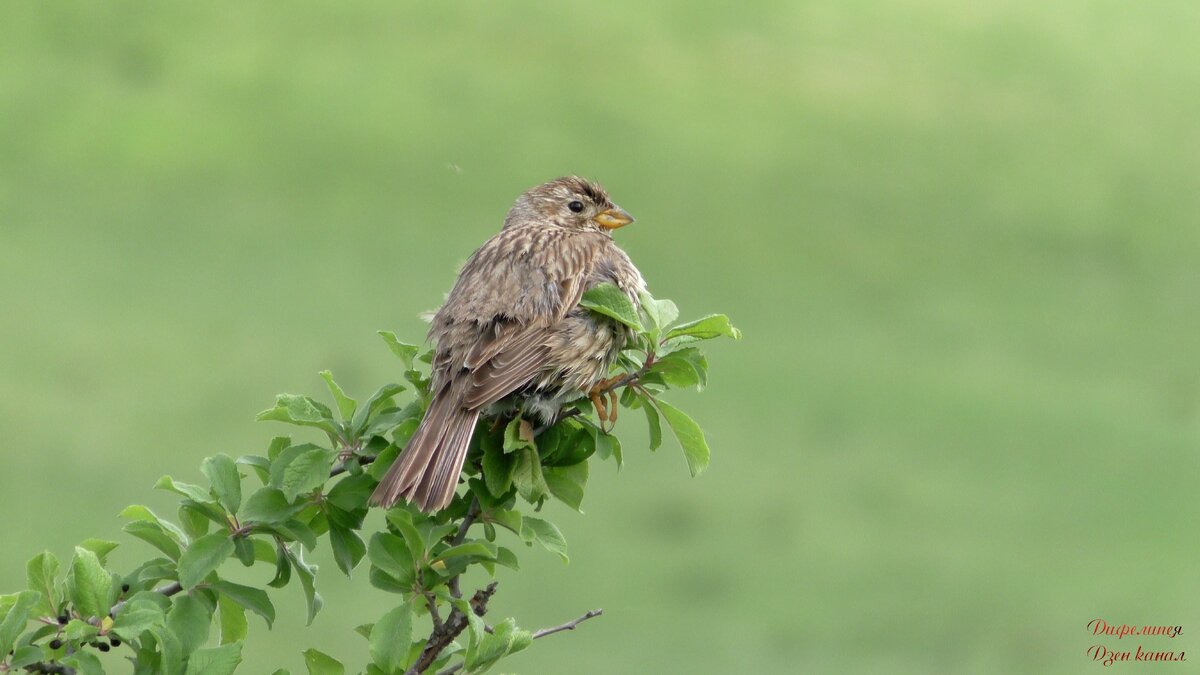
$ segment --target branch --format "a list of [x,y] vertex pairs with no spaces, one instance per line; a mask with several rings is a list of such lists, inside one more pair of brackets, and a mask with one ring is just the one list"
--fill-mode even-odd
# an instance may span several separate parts
[[596,609],[587,612],[582,616],[573,620],[558,626],[537,630],[532,634],[533,639],[538,639],[561,631],[574,630],[582,622],[603,614],[603,609]]
[[443,629],[443,623],[438,610],[435,597],[431,594],[427,594],[425,597],[430,615],[434,628],[435,632]]
[[[406,671],[405,675],[419,675],[429,669],[440,653],[460,634],[469,626],[467,616],[456,607],[445,621],[441,630],[435,629],[431,634],[416,663]],[[477,591],[470,601],[471,610],[478,616],[483,616],[487,610],[487,604],[497,587],[497,582],[492,582],[486,587]]]
[[[348,471],[344,460],[333,467],[330,472],[330,479]],[[357,457],[360,466],[367,466],[375,461],[376,457],[372,456],[361,456],[356,454],[353,456]]]
[[[154,590],[168,598],[176,594],[183,590],[180,582],[174,582]],[[126,603],[126,600],[121,600],[110,609],[109,616],[114,617]]]
[[[463,521],[454,537],[450,542],[450,546],[458,546],[463,542],[469,528],[475,521],[482,511],[481,506],[477,497],[473,497]],[[461,593],[459,585],[459,579],[461,575],[456,575],[448,581],[448,587],[451,594],[454,598],[461,598]]]
[[[582,622],[603,614],[603,609],[590,610],[582,616],[571,621],[558,626],[546,628],[535,631],[532,635],[532,639],[537,639],[551,635],[562,631],[573,630]],[[466,663],[460,663],[439,672],[437,675],[453,675],[463,668]]]

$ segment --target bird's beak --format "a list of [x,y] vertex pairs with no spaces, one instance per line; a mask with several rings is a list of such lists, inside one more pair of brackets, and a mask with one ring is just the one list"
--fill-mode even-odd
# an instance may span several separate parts
[[609,230],[613,230],[634,222],[634,218],[627,212],[618,206],[614,206],[598,214],[594,219],[596,223],[605,229]]

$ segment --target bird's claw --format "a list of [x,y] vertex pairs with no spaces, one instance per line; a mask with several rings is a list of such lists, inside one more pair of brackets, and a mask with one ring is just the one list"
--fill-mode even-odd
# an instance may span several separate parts
[[[615,427],[619,405],[617,391],[608,388],[616,378],[598,383],[589,393],[589,398],[596,410],[601,430],[608,435]],[[605,393],[608,397],[607,403],[605,399]],[[606,429],[605,423],[609,424]]]

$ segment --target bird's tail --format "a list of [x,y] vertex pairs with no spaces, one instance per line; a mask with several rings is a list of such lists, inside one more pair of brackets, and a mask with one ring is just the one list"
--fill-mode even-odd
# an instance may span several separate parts
[[372,494],[371,503],[389,508],[403,499],[413,504],[424,512],[431,513],[444,509],[453,499],[459,478],[479,414],[478,410],[464,410],[454,396],[443,395],[435,397],[418,428],[404,450]]

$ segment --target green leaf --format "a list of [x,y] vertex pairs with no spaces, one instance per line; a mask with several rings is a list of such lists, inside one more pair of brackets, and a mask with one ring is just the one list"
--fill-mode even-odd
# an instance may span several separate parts
[[678,326],[669,331],[666,336],[667,340],[682,338],[693,340],[705,340],[723,336],[732,338],[739,341],[742,336],[741,331],[732,325],[728,317],[722,314],[714,314]]
[[165,614],[161,607],[152,602],[135,602],[131,600],[125,603],[115,617],[112,631],[124,640],[129,641],[136,639],[145,631],[165,626]]
[[406,370],[413,370],[413,360],[420,349],[415,345],[411,345],[400,341],[394,333],[390,331],[377,331],[377,334],[381,336],[392,352],[404,362]]
[[511,489],[517,462],[515,457],[505,453],[501,445],[484,439],[482,464],[485,483],[490,494],[497,498],[502,497]]
[[662,432],[660,418],[650,399],[646,396],[639,393],[639,397],[642,397],[642,408],[647,419],[649,439],[649,449],[653,451],[661,447],[662,439]]
[[56,587],[56,581],[60,568],[60,564],[57,558],[48,551],[44,551],[28,561],[27,566],[27,585],[30,590],[37,591],[39,595],[39,600],[33,610],[40,615],[48,616],[55,615],[59,606],[59,599]]
[[452,598],[451,603],[468,620],[469,640],[465,656],[466,663],[471,663],[474,659],[479,645],[486,634],[486,625],[481,617],[476,614],[474,610],[466,600],[461,598]]
[[251,538],[254,554],[255,561],[260,562],[265,562],[269,564],[274,565],[277,561],[276,549],[272,541],[260,538]]
[[250,538],[243,536],[235,536],[233,539],[235,546],[235,555],[242,564],[246,567],[250,567],[254,564],[256,556],[253,542]]
[[309,649],[303,652],[306,667],[309,675],[344,675],[345,671],[344,665],[332,657],[315,649]]
[[532,426],[529,421],[517,416],[507,424],[504,432],[503,451],[508,453],[527,448],[537,450],[534,439]]
[[243,607],[252,611],[264,619],[269,629],[272,627],[276,615],[274,606],[268,594],[260,589],[223,580],[218,580],[210,585],[212,589],[218,591],[222,597],[226,597]]
[[656,400],[658,409],[666,419],[684,452],[692,477],[699,475],[706,469],[709,463],[710,451],[702,431],[698,424],[683,412],[660,400]]
[[323,600],[320,595],[315,589],[315,575],[318,569],[317,565],[305,563],[301,551],[288,548],[287,553],[294,566],[296,574],[300,580],[305,597],[307,609],[307,625],[311,625],[312,621],[323,606]]
[[583,294],[579,304],[583,307],[592,311],[609,317],[640,332],[645,331],[639,319],[637,310],[628,296],[616,286],[610,283],[601,283],[588,290]]
[[259,489],[247,499],[241,511],[241,519],[243,523],[251,522],[269,524],[279,523],[289,519],[304,509],[307,505],[303,503],[292,505],[279,489],[268,487]]
[[25,667],[41,660],[43,656],[43,651],[40,646],[32,645],[26,645],[21,647],[16,648],[14,654],[9,661],[9,665],[12,672],[18,672]]
[[484,635],[477,649],[466,661],[466,665],[470,673],[480,673],[485,671],[502,658],[525,648],[532,642],[532,634],[527,631],[517,629],[513,619],[507,618],[494,627],[491,633]]
[[185,655],[181,640],[172,629],[165,627],[152,632],[160,646],[161,654],[161,671],[163,675],[183,675],[183,660]]
[[76,547],[72,565],[70,584],[70,598],[80,613],[86,617],[104,617],[108,615],[111,606],[109,600],[112,590],[112,577],[104,568],[95,553],[85,548]]
[[326,383],[328,388],[338,407],[342,420],[348,422],[354,417],[357,406],[357,402],[345,394],[341,387],[336,383],[330,370],[324,370],[319,373]]
[[597,427],[590,427],[592,442],[594,443],[596,454],[602,459],[606,459],[611,456],[615,457],[619,469],[623,464],[623,456],[620,441],[617,436],[605,433]]
[[16,595],[16,600],[0,622],[0,662],[6,657],[23,631],[28,621],[31,610],[38,605],[42,595],[36,591],[23,591]]
[[[406,419],[394,428],[391,433],[391,437],[394,445],[386,450],[394,450],[397,455],[400,449],[405,447],[414,434],[419,425],[420,417],[411,417]],[[395,454],[388,458],[388,463],[382,466],[385,469],[390,467],[391,460],[394,460]],[[385,457],[381,452],[380,458]]]
[[305,523],[296,518],[293,518],[283,523],[280,523],[270,526],[272,530],[283,536],[290,541],[297,541],[301,543],[307,551],[311,551],[315,549],[317,545],[317,533]]
[[212,611],[204,602],[194,595],[185,595],[181,594],[174,599],[172,608],[168,614],[166,624],[169,631],[177,637],[182,654],[186,657],[200,647],[208,640]]
[[428,546],[427,541],[435,541],[441,537],[425,538],[414,524],[410,513],[402,507],[390,509],[386,516],[387,522],[403,536],[407,548],[415,559],[423,556]]
[[126,524],[122,530],[150,544],[161,551],[173,560],[178,560],[181,554],[179,543],[169,535],[160,524],[154,522],[138,520]]
[[187,675],[232,675],[242,660],[241,654],[242,646],[240,640],[217,647],[197,650],[188,660]]
[[522,515],[518,510],[495,509],[487,512],[487,518],[491,521],[503,526],[516,534],[520,534],[522,527]]
[[539,450],[547,450],[550,454],[542,453],[542,463],[547,466],[570,466],[584,461],[597,451],[594,435],[599,431],[593,426],[576,426],[579,422],[568,422],[561,425],[556,425],[539,439]]
[[155,489],[160,489],[173,492],[193,500],[199,503],[215,504],[217,500],[206,490],[196,485],[175,481],[171,476],[167,475],[160,478],[155,485]]
[[64,628],[62,636],[65,640],[75,642],[89,640],[98,634],[99,629],[96,625],[77,619],[71,619]]
[[519,451],[513,474],[513,482],[517,487],[518,493],[525,499],[531,503],[535,503],[546,497],[549,492],[549,488],[544,478],[539,456],[535,449],[527,448]]
[[211,521],[206,510],[202,506],[190,500],[188,500],[181,504],[178,513],[182,529],[187,535],[182,539],[185,543],[189,538],[197,538],[208,533]]
[[131,505],[123,510],[119,515],[120,517],[127,518],[134,521],[142,521],[151,522],[159,525],[173,538],[179,543],[186,545],[188,541],[186,534],[176,525],[169,521],[162,519],[147,507],[140,505]]
[[184,589],[190,589],[200,583],[226,559],[234,553],[235,545],[227,531],[218,531],[195,540],[181,556],[179,560],[179,580]]
[[272,464],[270,474],[270,485],[280,490],[288,502],[294,502],[297,496],[308,493],[322,486],[329,478],[329,473],[337,455],[335,451],[310,444],[304,444],[286,448]]
[[496,556],[496,563],[514,570],[519,570],[519,565],[517,555],[510,549],[502,546],[498,546]]
[[229,513],[236,514],[241,504],[242,495],[241,490],[241,477],[233,460],[225,454],[217,454],[204,460],[202,467],[203,472],[208,479],[219,501]]
[[267,452],[267,458],[269,462],[274,461],[284,449],[293,446],[292,441],[290,436],[278,436],[273,438],[269,444]]
[[547,521],[529,516],[523,516],[521,538],[527,543],[538,542],[549,551],[558,554],[566,564],[569,560],[567,554],[567,544],[561,532],[556,525]]
[[431,561],[431,563],[439,561],[446,562],[459,558],[480,558],[490,560],[494,560],[495,556],[495,551],[486,544],[477,541],[475,542],[470,542],[450,547],[444,550]]
[[348,512],[355,512],[365,508],[377,481],[365,474],[361,474],[357,476],[348,476],[339,481],[326,493],[326,502]]
[[255,471],[263,485],[268,484],[269,478],[270,458],[254,455],[243,455],[236,460],[237,464],[248,466]]
[[351,577],[352,570],[359,564],[366,552],[366,546],[357,533],[351,529],[340,526],[331,521],[329,532],[330,542],[336,563],[347,577]]
[[412,638],[413,612],[411,606],[406,602],[386,613],[372,628],[369,649],[372,662],[384,671],[390,673],[399,671],[408,666],[407,658]]
[[229,644],[244,640],[248,633],[248,624],[245,613],[246,609],[225,595],[218,595],[218,603],[220,638],[221,644]]
[[588,462],[581,462],[572,466],[558,467],[548,467],[544,469],[544,477],[549,489],[550,493],[579,512],[589,472]]
[[405,386],[394,383],[388,383],[375,392],[354,416],[351,426],[355,433],[361,433],[366,429],[368,424],[378,411],[392,404],[392,397],[405,390]]
[[675,303],[668,299],[659,300],[654,298],[647,292],[641,292],[639,296],[641,308],[651,320],[656,330],[660,330],[668,326],[678,318],[679,311]]
[[338,428],[333,419],[332,411],[326,406],[306,396],[287,394],[281,394],[276,397],[276,403],[274,407],[263,411],[257,415],[256,419],[260,421],[272,420],[285,422],[301,426],[308,426],[322,429],[332,437],[338,437]]
[[684,388],[695,386],[702,388],[706,381],[707,363],[703,356],[694,348],[688,348],[668,355],[654,362],[647,372],[647,378],[657,376],[665,384],[673,388]]
[[365,473],[377,481],[381,481],[400,452],[400,446],[396,445],[389,445],[377,454],[375,461],[367,467]]
[[277,543],[276,572],[274,578],[267,584],[274,588],[284,588],[290,580],[292,568],[289,555],[282,543]]
[[403,538],[387,532],[379,532],[372,536],[367,549],[367,554],[371,564],[397,581],[401,586],[410,587],[415,579],[414,558]]
[[116,542],[93,538],[89,538],[82,541],[79,545],[79,547],[89,550],[95,553],[102,565],[107,564],[107,555],[120,545]]
[[81,675],[106,675],[99,658],[92,651],[79,651],[67,657],[62,660],[63,665],[73,668],[75,672]]

